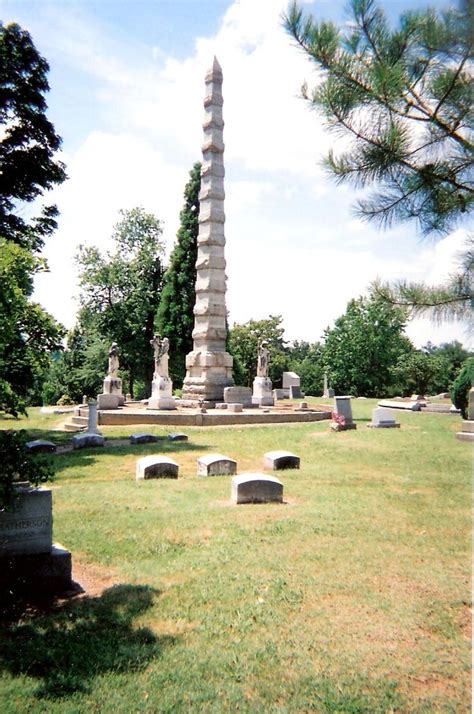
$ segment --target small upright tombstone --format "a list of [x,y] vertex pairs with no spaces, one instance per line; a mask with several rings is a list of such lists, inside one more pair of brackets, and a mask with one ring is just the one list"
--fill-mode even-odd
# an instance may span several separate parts
[[335,396],[335,407],[333,415],[333,420],[331,424],[331,428],[336,431],[343,431],[356,429],[357,425],[353,421],[351,405],[351,396]]
[[253,385],[253,390],[252,401],[254,405],[261,406],[273,406],[274,403],[272,391],[272,383],[268,375],[268,356],[267,341],[261,341],[258,346],[257,371],[257,375],[254,380]]
[[177,463],[170,458],[159,454],[144,457],[136,461],[136,480],[163,478],[178,478],[178,472],[179,468]]
[[236,461],[222,454],[209,454],[198,458],[197,463],[197,475],[203,477],[225,475],[234,475],[236,472],[237,465]]
[[400,428],[400,423],[396,422],[393,415],[393,412],[389,409],[381,407],[373,408],[372,417],[372,422],[366,425],[367,427],[374,428]]
[[296,469],[300,469],[300,457],[288,451],[281,450],[277,451],[268,452],[264,454],[264,468],[273,470]]
[[283,485],[277,478],[259,473],[247,473],[232,477],[231,486],[231,498],[233,502],[237,504],[258,503],[269,503],[273,502],[282,503],[283,499]]
[[169,375],[168,363],[169,359],[169,341],[167,337],[162,338],[159,334],[155,334],[150,343],[154,350],[154,372],[152,384],[152,394],[148,402],[148,409],[171,410],[176,409],[176,402],[172,395],[172,389],[173,385]]

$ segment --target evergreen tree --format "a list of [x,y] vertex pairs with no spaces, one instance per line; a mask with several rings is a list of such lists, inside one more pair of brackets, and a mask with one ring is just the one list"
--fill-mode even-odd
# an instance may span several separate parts
[[200,181],[201,163],[195,163],[189,174],[190,178],[185,187],[184,194],[185,203],[180,213],[180,226],[177,233],[176,242],[170,257],[170,261],[164,277],[164,285],[157,317],[158,330],[162,336],[168,337],[170,344],[169,372],[175,388],[181,388],[185,375],[185,357],[193,348],[192,332],[194,325],[194,317],[196,270]]
[[[474,203],[471,71],[473,38],[470,12],[451,9],[441,14],[430,9],[402,14],[398,29],[391,30],[384,14],[372,0],[351,0],[352,15],[343,32],[330,22],[317,23],[293,3],[285,20],[286,29],[322,72],[322,80],[312,92],[305,85],[302,92],[312,106],[322,111],[330,128],[349,140],[348,148],[337,155],[331,150],[325,164],[339,182],[348,181],[359,187],[375,185],[379,188],[360,199],[356,205],[359,216],[386,225],[413,218],[417,219],[424,233],[443,233],[466,218]],[[445,285],[431,288],[425,285],[400,283],[380,289],[378,293],[394,304],[412,305],[418,312],[434,313],[436,318],[465,318],[472,296],[473,251],[468,246],[458,273]]]
[[45,113],[47,106],[43,95],[49,90],[47,78],[49,67],[47,62],[37,51],[28,32],[16,24],[0,25],[0,236],[35,251],[42,247],[44,240],[56,227],[57,210],[55,206],[44,207],[40,215],[28,222],[21,214],[24,210],[23,205],[41,197],[45,191],[65,180],[66,176],[63,164],[54,157],[60,147],[61,140]]

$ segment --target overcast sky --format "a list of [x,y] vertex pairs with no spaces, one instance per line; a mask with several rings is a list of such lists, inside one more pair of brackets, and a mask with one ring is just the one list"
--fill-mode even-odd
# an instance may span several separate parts
[[[35,297],[59,320],[70,328],[75,322],[77,288],[74,258],[79,243],[110,247],[109,239],[120,210],[141,206],[165,222],[164,236],[169,251],[173,245],[183,201],[183,190],[193,163],[201,159],[204,76],[215,54],[222,66],[225,122],[227,303],[231,324],[282,314],[287,338],[316,341],[344,310],[349,299],[366,293],[369,283],[377,277],[388,279],[401,278],[438,282],[453,270],[453,258],[460,249],[464,230],[459,229],[440,241],[421,239],[414,222],[382,232],[355,219],[351,211],[354,190],[338,186],[321,171],[320,162],[333,139],[326,133],[320,119],[298,95],[303,82],[317,79],[313,67],[282,30],[280,15],[288,4],[279,0],[48,0],[0,0],[1,19],[17,22],[30,33],[37,48],[50,63],[48,113],[63,141],[63,156],[69,180],[49,194],[47,202],[56,202],[60,211],[59,228],[45,248],[51,271],[38,279]],[[469,344],[462,325],[436,327],[426,320],[410,322],[407,332],[417,346],[456,339]],[[322,0],[304,5],[319,16],[344,21],[345,0]],[[392,19],[406,8],[423,6],[421,0],[381,2]]]

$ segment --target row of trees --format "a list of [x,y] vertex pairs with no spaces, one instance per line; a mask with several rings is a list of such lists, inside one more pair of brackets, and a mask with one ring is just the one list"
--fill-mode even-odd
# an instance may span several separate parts
[[344,315],[337,319],[333,327],[325,330],[323,341],[314,343],[299,341],[288,343],[283,338],[284,329],[281,316],[271,316],[267,319],[234,326],[230,331],[229,346],[234,356],[235,372],[241,383],[250,386],[256,373],[256,351],[259,340],[263,338],[267,341],[270,357],[269,375],[275,386],[281,385],[282,371],[294,371],[300,375],[302,390],[308,395],[321,396],[325,372],[338,395],[343,393],[370,397],[406,395],[416,392],[433,394],[447,391],[470,354],[459,342],[445,343],[439,346],[429,343],[420,350],[416,350],[404,333],[405,321],[402,310],[388,305],[376,295],[350,300]]

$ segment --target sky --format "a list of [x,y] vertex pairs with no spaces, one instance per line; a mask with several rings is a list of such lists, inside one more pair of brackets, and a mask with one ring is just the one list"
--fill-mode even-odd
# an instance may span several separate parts
[[[455,258],[462,246],[464,226],[440,240],[422,239],[413,222],[383,232],[353,216],[354,188],[336,185],[324,172],[320,163],[335,139],[327,133],[320,117],[300,97],[301,84],[317,80],[315,68],[282,29],[281,14],[288,6],[285,0],[0,0],[0,16],[3,22],[15,21],[30,32],[36,47],[49,63],[48,115],[63,140],[61,157],[70,179],[47,194],[47,203],[56,203],[60,211],[58,231],[48,240],[44,252],[50,271],[36,279],[35,299],[70,329],[78,308],[77,271],[74,260],[79,245],[97,245],[103,252],[112,248],[110,237],[121,210],[142,206],[162,221],[168,254],[174,244],[187,176],[194,162],[201,160],[204,76],[216,55],[223,71],[226,213],[227,304],[230,325],[282,314],[287,340],[317,341],[344,311],[349,300],[365,294],[373,279],[402,279],[439,283],[453,271]],[[409,322],[406,332],[417,347],[457,339],[472,348],[464,326],[457,324],[436,326],[426,319]],[[303,1],[308,13],[344,23],[346,0]],[[405,9],[424,6],[423,0],[382,0],[381,4],[393,21]],[[444,6],[437,0],[430,5]]]

